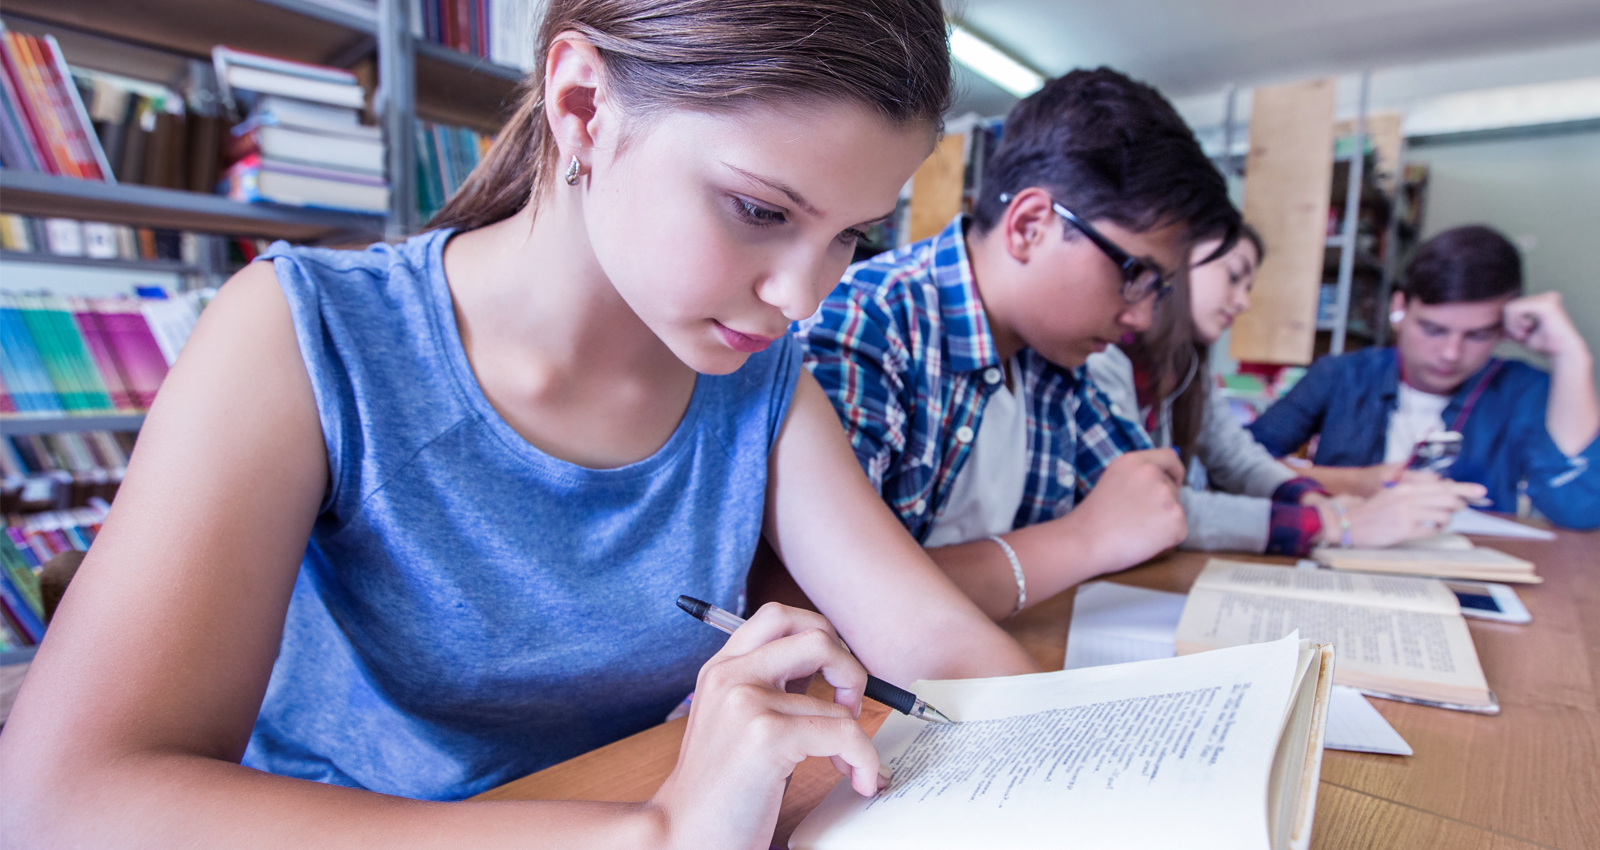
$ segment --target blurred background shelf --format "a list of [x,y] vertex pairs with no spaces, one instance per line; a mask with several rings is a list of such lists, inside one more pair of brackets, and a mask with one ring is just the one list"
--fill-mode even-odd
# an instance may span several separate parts
[[6,437],[23,435],[83,431],[135,431],[139,429],[145,417],[143,413],[133,414],[115,414],[95,416],[36,416],[8,415],[0,416],[0,436]]
[[137,185],[118,185],[46,174],[0,169],[0,209],[7,213],[72,218],[160,228],[243,235],[303,242],[341,242],[382,236],[386,219],[382,215],[270,204],[243,204],[222,196]]

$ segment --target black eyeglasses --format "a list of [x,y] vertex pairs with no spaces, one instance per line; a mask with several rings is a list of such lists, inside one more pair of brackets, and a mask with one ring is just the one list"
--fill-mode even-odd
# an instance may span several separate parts
[[[1132,256],[1064,206],[1052,199],[1051,204],[1053,211],[1083,234],[1120,268],[1123,278],[1121,293],[1126,303],[1135,304],[1153,295],[1160,301],[1172,292],[1172,283],[1166,279],[1166,275],[1153,261]],[[1000,203],[1009,203],[1012,195],[1004,193],[999,196]]]

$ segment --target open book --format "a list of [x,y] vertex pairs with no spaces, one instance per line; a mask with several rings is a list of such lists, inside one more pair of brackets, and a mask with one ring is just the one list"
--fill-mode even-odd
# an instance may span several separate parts
[[918,682],[913,691],[960,722],[945,727],[891,713],[873,740],[893,774],[890,786],[871,799],[858,796],[844,779],[796,829],[789,844],[796,850],[857,850],[995,847],[1018,848],[1227,848],[1231,850],[1295,850],[1309,846],[1333,668],[1333,649],[1290,638],[1192,656],[1005,678]]
[[1534,575],[1534,563],[1488,547],[1476,546],[1466,538],[1457,534],[1442,534],[1436,537],[1385,549],[1343,549],[1323,547],[1313,551],[1313,558],[1319,563],[1332,569],[1459,578],[1479,581],[1517,583],[1539,583],[1543,580]]
[[1498,713],[1497,701],[1489,689],[1456,596],[1439,580],[1303,569],[1212,559],[1193,585],[1175,636],[1176,650],[1180,655],[1218,648],[1275,640],[1295,631],[1315,642],[1335,645],[1341,658],[1335,682],[1361,689],[1370,695],[1485,713]]

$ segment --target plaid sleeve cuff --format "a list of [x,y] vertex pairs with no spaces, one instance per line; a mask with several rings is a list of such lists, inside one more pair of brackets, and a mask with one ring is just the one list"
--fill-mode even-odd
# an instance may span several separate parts
[[[1315,508],[1274,501],[1271,507],[1266,554],[1302,557],[1309,553],[1314,546],[1322,528],[1320,512]],[[1287,482],[1284,487],[1295,482]]]
[[1304,496],[1308,493],[1316,493],[1326,496],[1332,495],[1320,483],[1313,479],[1304,476],[1291,479],[1278,486],[1272,494],[1272,501],[1292,505],[1299,505]]

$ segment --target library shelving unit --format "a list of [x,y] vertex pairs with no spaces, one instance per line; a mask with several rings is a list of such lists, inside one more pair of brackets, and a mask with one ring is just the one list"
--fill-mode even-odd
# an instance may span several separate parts
[[[162,56],[179,65],[210,61],[212,46],[220,44],[292,60],[352,69],[362,79],[384,132],[391,203],[387,215],[265,204],[244,204],[216,195],[139,185],[112,184],[0,169],[0,211],[44,217],[62,217],[140,226],[346,246],[410,234],[422,224],[417,210],[415,137],[418,120],[431,120],[495,133],[514,104],[525,72],[413,37],[409,0],[8,0],[0,13],[13,29],[57,34],[70,63],[136,76],[126,66]],[[130,430],[139,427],[142,415],[100,417],[2,418],[4,435],[70,430]],[[183,272],[197,271],[181,262],[98,260],[6,252],[0,261],[45,262]],[[72,40],[89,46],[75,55]]]

